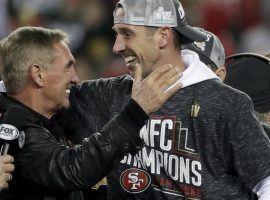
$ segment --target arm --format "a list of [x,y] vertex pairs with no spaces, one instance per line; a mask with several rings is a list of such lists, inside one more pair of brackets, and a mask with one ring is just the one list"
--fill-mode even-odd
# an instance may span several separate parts
[[270,141],[261,125],[255,116],[251,101],[248,97],[239,96],[235,103],[236,107],[230,111],[228,128],[229,126],[229,143],[231,147],[233,153],[231,156],[231,162],[235,171],[239,177],[239,178],[248,188],[253,189],[259,183],[265,179],[270,176]]
[[[39,126],[32,126],[16,125],[22,122],[22,119],[25,114],[19,114],[19,111],[9,110],[6,114],[6,118],[10,112],[10,123],[18,127],[24,127],[26,134],[26,142],[24,148],[20,150],[17,158],[16,158],[21,176],[33,182],[37,185],[65,190],[86,188],[94,184],[103,177],[113,167],[115,163],[119,163],[124,153],[131,152],[135,152],[142,144],[139,135],[139,129],[143,126],[148,114],[155,111],[160,108],[162,104],[180,88],[180,84],[165,94],[165,90],[181,76],[169,66],[164,66],[156,71],[144,80],[140,80],[138,75],[135,79],[135,85],[132,94],[132,99],[120,114],[109,122],[97,133],[92,134],[89,138],[83,140],[82,145],[78,145],[71,149],[57,143],[51,133]],[[18,123],[14,122],[16,118]]]
[[[134,152],[141,147],[142,143],[138,133],[145,121],[148,117],[141,108],[137,105],[135,101],[131,101],[120,114],[105,125],[99,132],[91,134],[90,138],[85,138],[80,145],[70,148],[58,143],[50,132],[42,127],[36,125],[26,127],[25,131],[26,135],[24,147],[20,150],[16,157],[17,171],[24,179],[29,180],[35,185],[56,189],[66,190],[86,188],[93,185],[106,175],[113,166],[120,161],[125,152]],[[17,110],[17,116],[19,111]]]

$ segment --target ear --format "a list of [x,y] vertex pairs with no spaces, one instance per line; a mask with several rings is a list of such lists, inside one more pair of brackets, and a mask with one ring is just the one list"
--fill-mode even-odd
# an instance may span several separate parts
[[170,27],[162,27],[164,28],[160,28],[160,32],[159,32],[160,34],[159,47],[162,48],[166,47],[173,39],[172,31]]
[[223,82],[226,76],[226,71],[225,67],[219,67],[215,72],[216,76],[217,75]]
[[37,85],[41,87],[42,85],[43,87],[43,77],[42,73],[43,69],[41,66],[37,65],[32,65],[30,68],[30,74],[32,78],[32,79]]

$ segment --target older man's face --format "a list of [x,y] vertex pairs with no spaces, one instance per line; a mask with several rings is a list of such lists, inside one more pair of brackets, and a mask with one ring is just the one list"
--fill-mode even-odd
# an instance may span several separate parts
[[62,108],[68,108],[70,104],[69,101],[70,87],[71,89],[72,84],[75,84],[79,82],[79,79],[75,71],[75,60],[66,44],[63,42],[54,45],[54,47],[56,54],[55,58],[51,66],[44,73],[44,80],[43,95],[47,101],[45,103],[47,106],[47,110],[57,111]]

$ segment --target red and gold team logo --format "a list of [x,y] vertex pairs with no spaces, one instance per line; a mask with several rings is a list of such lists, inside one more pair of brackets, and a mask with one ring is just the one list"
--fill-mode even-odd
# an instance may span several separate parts
[[120,182],[122,186],[127,192],[132,193],[139,193],[144,191],[149,185],[151,181],[150,175],[145,171],[140,169],[134,168],[132,168],[127,170],[122,173],[120,178]]

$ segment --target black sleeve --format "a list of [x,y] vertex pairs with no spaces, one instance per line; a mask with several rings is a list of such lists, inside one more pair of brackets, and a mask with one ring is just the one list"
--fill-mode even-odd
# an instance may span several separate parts
[[[29,127],[25,130],[26,134],[25,145],[19,152],[15,158],[16,162],[16,169],[19,176],[26,180],[30,180],[37,185],[48,188],[66,190],[72,190],[88,188],[95,184],[109,172],[115,163],[119,163],[125,153],[134,152],[143,144],[139,136],[139,131],[144,124],[148,117],[145,113],[135,101],[131,100],[127,106],[121,112],[121,113],[105,125],[100,132],[93,133],[89,138],[85,138],[81,144],[71,148],[65,146],[58,143],[49,131],[41,127]],[[29,188],[29,184],[25,187]]]

